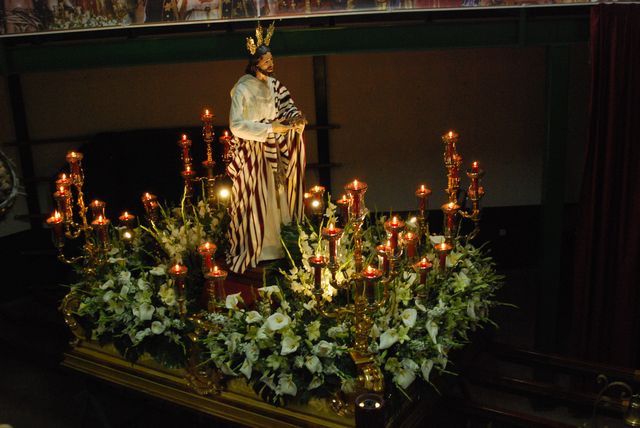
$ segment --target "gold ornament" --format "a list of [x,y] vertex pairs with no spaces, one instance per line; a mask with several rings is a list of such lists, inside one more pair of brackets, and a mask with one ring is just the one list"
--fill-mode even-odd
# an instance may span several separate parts
[[257,26],[255,32],[255,40],[251,37],[246,38],[246,45],[248,52],[252,55],[254,55],[258,47],[262,45],[269,46],[272,37],[275,29],[275,21],[267,28],[267,33],[268,34],[264,35],[263,28],[259,22]]

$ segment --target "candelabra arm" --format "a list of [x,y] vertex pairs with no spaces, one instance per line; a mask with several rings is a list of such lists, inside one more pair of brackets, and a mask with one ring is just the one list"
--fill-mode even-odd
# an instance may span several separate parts
[[212,394],[219,394],[222,390],[222,376],[218,370],[212,367],[207,361],[203,361],[201,357],[201,350],[199,346],[199,338],[202,334],[210,332],[218,332],[221,328],[203,319],[201,314],[194,314],[186,318],[194,324],[194,331],[189,334],[188,352],[189,356],[186,369],[187,373],[186,377],[187,385],[198,394],[204,396]]
[[76,312],[80,304],[80,299],[75,292],[69,292],[64,298],[59,308],[62,312],[65,323],[69,328],[74,337],[71,341],[71,346],[76,346],[81,340],[85,340],[86,336],[84,328],[81,326],[76,317]]

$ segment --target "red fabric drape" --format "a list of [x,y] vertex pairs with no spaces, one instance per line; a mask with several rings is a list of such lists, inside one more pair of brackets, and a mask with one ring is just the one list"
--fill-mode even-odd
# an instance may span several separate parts
[[574,355],[583,359],[636,368],[640,366],[640,4],[600,4],[591,9],[591,79],[587,154],[581,194],[573,279],[572,348]]

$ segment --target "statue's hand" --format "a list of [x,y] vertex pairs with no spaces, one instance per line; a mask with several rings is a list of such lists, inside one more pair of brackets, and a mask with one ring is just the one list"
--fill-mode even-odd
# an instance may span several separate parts
[[274,121],[271,123],[274,134],[275,133],[283,134],[287,132],[291,129],[291,127],[286,125],[279,121]]

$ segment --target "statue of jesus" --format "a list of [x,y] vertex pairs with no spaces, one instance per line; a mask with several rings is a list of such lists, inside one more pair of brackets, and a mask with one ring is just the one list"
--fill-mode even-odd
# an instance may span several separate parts
[[232,159],[227,168],[227,173],[232,181],[231,201],[229,211],[231,220],[229,233],[230,249],[227,260],[230,270],[241,274],[249,267],[256,267],[259,262],[285,257],[280,238],[281,225],[303,217],[303,183],[305,168],[305,149],[302,136],[306,121],[305,117],[296,107],[287,88],[274,77],[274,60],[268,45],[273,31],[273,23],[264,39],[260,25],[256,31],[256,41],[248,37],[247,45],[250,55],[245,74],[241,76],[231,91],[230,128],[234,137],[231,147]]

